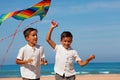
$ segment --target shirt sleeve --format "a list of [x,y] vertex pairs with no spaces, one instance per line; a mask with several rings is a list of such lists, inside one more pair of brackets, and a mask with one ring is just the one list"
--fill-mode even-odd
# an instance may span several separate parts
[[25,49],[21,48],[18,53],[17,59],[23,60],[24,56],[24,50]]
[[81,60],[81,59],[78,54],[76,50],[75,53],[75,61],[77,61]]
[[41,58],[45,58],[44,49],[41,45],[40,50],[40,54]]
[[59,45],[56,45],[54,50],[56,54],[56,52],[57,50]]

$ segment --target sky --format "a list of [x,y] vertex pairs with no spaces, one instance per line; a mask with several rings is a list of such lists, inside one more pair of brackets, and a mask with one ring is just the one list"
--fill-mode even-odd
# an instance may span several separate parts
[[[70,31],[73,35],[73,41],[71,45],[78,53],[81,59],[85,60],[90,54],[94,54],[96,57],[92,62],[120,62],[120,11],[120,0],[52,0],[51,3],[49,10],[47,14],[43,19],[43,20],[34,24],[29,26],[38,29],[38,35],[39,39],[38,40],[38,44],[42,45],[44,47],[44,51],[47,59],[49,63],[54,63],[55,55],[54,51],[53,50],[48,44],[45,39],[47,33],[49,29],[51,24],[51,20],[55,20],[59,25],[58,27],[54,29],[52,36],[52,39],[58,44],[60,44],[60,34],[64,31]],[[36,16],[25,20],[22,24],[19,29],[20,31],[15,37],[14,42],[6,54],[6,52],[11,40],[12,40],[12,37],[6,39],[2,41],[0,41],[0,65],[1,63],[2,65],[7,64],[15,64],[15,62],[19,49],[27,43],[24,38],[23,35],[23,29],[25,26],[30,24],[30,23],[40,19],[39,16]],[[2,14],[10,12],[17,10],[21,10],[29,7],[42,0],[2,0],[0,3],[0,14]],[[4,21],[0,27],[0,39],[4,38],[13,33],[16,29],[20,21],[11,18],[5,21]],[[4,63],[2,64],[2,63],[4,59]]]

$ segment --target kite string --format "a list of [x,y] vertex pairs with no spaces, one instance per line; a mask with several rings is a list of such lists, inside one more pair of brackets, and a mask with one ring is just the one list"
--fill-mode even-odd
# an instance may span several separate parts
[[[11,37],[12,37],[12,39],[4,55],[4,57],[2,61],[2,65],[1,63],[0,67],[1,68],[5,61],[8,53],[14,41],[14,39],[17,33],[21,31],[19,30],[18,30],[21,25],[23,21],[21,21],[18,25],[18,26],[14,33],[8,36],[9,37],[2,38],[2,41]],[[36,23],[40,21],[41,20],[36,20],[36,21],[29,23],[31,24],[25,25],[27,26],[23,29],[22,30],[22,31],[31,25]]]
[[17,29],[15,31],[11,41],[7,48],[6,52],[5,53],[1,64],[0,67],[1,68],[5,61],[7,56],[8,52],[10,49],[14,41],[15,35],[16,37],[17,32],[23,21],[21,21],[18,25]]
[[39,19],[35,21],[30,23],[31,24],[26,25],[25,28],[22,29],[22,31],[29,27],[29,26],[34,24],[40,21]]
[[[36,23],[40,21],[41,20],[36,20],[36,21],[29,23],[31,24],[26,25],[26,27],[21,30],[19,30],[15,33],[17,33],[24,30],[31,25]],[[14,33],[12,34],[11,34],[7,36],[0,39],[0,43],[1,42],[7,39],[12,37],[13,35],[14,37]]]

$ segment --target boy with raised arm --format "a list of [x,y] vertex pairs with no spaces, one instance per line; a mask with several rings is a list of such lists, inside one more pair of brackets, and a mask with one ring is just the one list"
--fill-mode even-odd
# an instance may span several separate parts
[[60,37],[61,44],[56,44],[51,38],[52,32],[54,29],[55,28],[58,26],[58,23],[54,21],[50,22],[52,23],[50,28],[47,34],[46,39],[46,40],[49,44],[54,50],[56,54],[55,59],[55,63],[54,70],[56,74],[55,75],[55,79],[58,80],[75,80],[75,77],[76,73],[74,67],[74,61],[78,61],[77,62],[80,66],[84,66],[90,62],[91,60],[95,58],[95,56],[93,54],[88,57],[85,61],[81,60],[81,59],[78,54],[77,51],[72,48],[71,45],[73,38],[72,34],[70,34],[72,33],[68,31],[64,31],[61,35],[61,39]]

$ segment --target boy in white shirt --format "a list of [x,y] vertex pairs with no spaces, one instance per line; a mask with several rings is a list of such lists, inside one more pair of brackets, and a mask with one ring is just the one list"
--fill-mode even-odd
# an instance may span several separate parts
[[48,64],[46,60],[44,59],[45,55],[44,57],[44,52],[43,47],[37,44],[38,37],[37,35],[38,31],[36,29],[32,28],[27,28],[24,32],[24,34],[23,32],[25,38],[28,43],[24,46],[21,48],[20,49],[16,60],[16,64],[20,64],[20,68],[21,74],[23,80],[40,80],[40,66],[41,64],[45,65]]
[[55,79],[58,80],[75,80],[75,77],[76,73],[74,69],[74,61],[78,61],[77,62],[80,66],[84,66],[90,62],[88,61],[90,61],[96,57],[93,55],[93,54],[88,57],[85,61],[82,61],[77,52],[77,51],[72,48],[71,48],[70,44],[71,46],[73,36],[72,35],[69,31],[64,31],[61,35],[61,43],[62,44],[58,45],[52,40],[51,41],[51,36],[53,29],[57,27],[58,25],[58,23],[54,21],[50,22],[52,23],[50,28],[46,37],[46,40],[49,44],[55,51],[56,52],[55,63],[54,70],[56,74],[55,75]]

